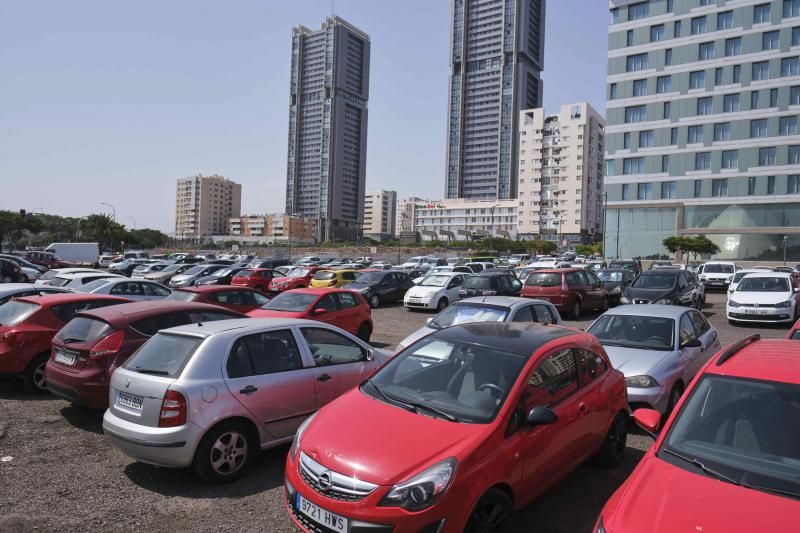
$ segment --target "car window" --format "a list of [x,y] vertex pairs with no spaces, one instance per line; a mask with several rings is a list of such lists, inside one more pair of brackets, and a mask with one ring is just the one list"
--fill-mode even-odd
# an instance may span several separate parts
[[260,276],[264,278],[272,278],[274,273],[273,271],[263,271],[259,273]]
[[680,319],[679,328],[679,342],[682,344],[688,340],[694,338],[695,334],[694,327],[689,317],[689,313],[685,313]]
[[596,285],[600,285],[601,283],[599,278],[593,273],[588,271],[585,271],[581,273],[588,279],[589,284]]
[[688,313],[693,326],[696,333],[698,337],[706,333],[711,327],[706,318],[700,313],[696,311],[691,311]]
[[577,383],[576,360],[574,350],[570,349],[565,349],[552,354],[542,361],[532,373],[526,385],[525,400],[527,411],[537,406],[551,406],[561,401],[577,389]]
[[536,317],[536,321],[543,323],[556,324],[557,322],[557,317],[553,315],[552,311],[547,305],[541,304],[535,304],[534,306]]
[[565,274],[566,281],[569,286],[573,287],[582,284],[580,279],[575,272],[570,272]]
[[137,321],[131,324],[130,328],[139,333],[146,336],[153,336],[159,331],[165,329],[181,325],[185,325],[191,323],[188,313],[183,312],[170,312],[148,317]]
[[247,291],[244,294],[249,296],[253,303],[251,304],[260,306],[264,305],[269,302],[269,298],[260,293],[256,292],[252,292]]
[[143,291],[146,296],[152,296],[165,297],[172,293],[167,289],[156,284],[148,283],[141,283],[141,287],[145,290]]
[[679,289],[683,289],[687,287],[687,282],[685,276],[681,273],[678,277],[678,285]]
[[348,281],[352,281],[358,278],[359,277],[358,273],[354,272],[345,272],[341,273],[341,278],[344,280]]
[[328,294],[319,299],[319,301],[314,305],[314,309],[318,309],[321,308],[327,311],[335,311],[338,309],[338,305],[336,299],[333,294]]
[[242,293],[238,291],[221,291],[219,292],[213,292],[208,295],[208,300],[212,302],[216,302],[229,305],[243,305],[242,300]]
[[234,344],[228,357],[226,368],[229,378],[238,378],[253,375],[263,375],[302,369],[303,367],[298,347],[290,330],[278,330],[249,335],[239,338]]
[[114,295],[123,296],[127,296],[142,295],[141,288],[137,282],[123,282],[117,284],[111,289],[110,294]]
[[579,271],[574,273],[577,277],[581,285],[589,285],[591,284],[585,272],[583,271]]
[[199,323],[240,318],[240,316],[233,314],[229,314],[223,311],[193,311],[189,313],[189,317],[190,323]]
[[581,349],[576,349],[575,351],[577,358],[578,374],[581,386],[584,386],[590,383],[597,377],[604,373],[608,369],[602,357],[590,351]]
[[531,322],[535,321],[534,313],[533,315],[532,310],[532,306],[525,306],[517,310],[512,320],[514,322]]
[[74,316],[78,312],[99,308],[118,303],[114,301],[106,300],[104,301],[76,302],[52,306],[51,310],[62,322],[69,322]]
[[357,307],[359,304],[358,297],[354,294],[348,292],[336,293],[336,295],[340,308],[344,309],[347,308]]
[[358,362],[366,360],[366,351],[358,344],[342,335],[327,329],[308,327],[301,329],[317,366],[323,366]]

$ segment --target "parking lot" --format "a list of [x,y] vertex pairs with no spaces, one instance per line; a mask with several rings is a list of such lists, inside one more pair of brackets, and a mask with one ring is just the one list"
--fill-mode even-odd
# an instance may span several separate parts
[[[191,471],[163,469],[133,462],[107,441],[101,430],[102,413],[74,407],[67,402],[50,397],[26,395],[20,384],[0,381],[0,531],[82,531],[91,530],[294,531],[293,525],[283,509],[283,464],[288,445],[261,454],[254,470],[238,482],[223,486],[213,486],[200,481]],[[629,437],[627,457],[619,467],[609,470],[588,466],[579,469],[516,517],[514,530],[573,533],[589,531],[604,502],[627,476],[650,443],[649,438],[637,432]],[[400,340],[423,324],[430,314],[406,312],[399,304],[373,310],[375,325],[373,344],[382,347],[394,347]],[[725,295],[709,293],[704,311],[718,332],[723,345],[757,331],[765,337],[784,337],[787,329],[774,327],[735,327],[728,324],[724,315]],[[587,315],[582,321],[567,321],[568,325],[585,328],[595,316]]]

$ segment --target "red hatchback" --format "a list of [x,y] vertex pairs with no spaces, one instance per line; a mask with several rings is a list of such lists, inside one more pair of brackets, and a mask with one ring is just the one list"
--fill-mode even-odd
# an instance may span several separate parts
[[231,285],[236,286],[250,287],[265,294],[271,290],[272,282],[276,275],[276,271],[269,269],[247,269],[239,272],[232,278]]
[[94,408],[104,408],[108,407],[109,382],[113,371],[122,364],[145,342],[157,332],[174,326],[234,318],[242,318],[246,315],[212,305],[190,302],[161,301],[157,302],[136,302],[79,313],[53,337],[51,356],[46,366],[45,377],[47,386],[50,391],[76,404]]
[[298,429],[285,466],[285,503],[292,519],[303,528],[312,531],[436,532],[441,531],[501,531],[509,527],[513,512],[526,506],[586,460],[594,457],[600,464],[615,465],[621,461],[626,445],[627,399],[623,374],[613,369],[603,349],[594,336],[562,327],[512,323],[472,323],[441,329],[421,339],[388,361],[374,376],[319,411]]
[[271,290],[274,292],[281,292],[287,290],[309,287],[312,279],[314,275],[317,271],[322,270],[322,267],[314,266],[304,266],[295,268],[289,271],[287,275],[283,277],[277,277],[272,280]]
[[0,305],[0,374],[16,378],[21,377],[25,388],[32,393],[48,393],[45,383],[45,366],[49,357],[53,336],[78,312],[130,302],[126,299],[112,296],[78,293],[65,293],[37,296],[31,296],[15,299]]
[[526,279],[522,292],[523,297],[532,298],[550,301],[559,311],[563,315],[568,312],[572,318],[579,319],[584,310],[598,310],[602,312],[608,309],[608,294],[602,282],[594,273],[584,269],[560,269],[538,270],[530,273]]
[[300,289],[282,292],[259,309],[248,313],[249,317],[258,318],[272,317],[285,318],[295,318],[316,320],[336,326],[368,342],[373,330],[373,325],[370,306],[360,294],[349,290],[320,288]]
[[201,285],[176,289],[162,301],[183,301],[214,304],[236,312],[246,313],[259,308],[268,302],[269,298],[260,292],[246,287],[236,287],[225,285]]
[[[800,406],[800,359],[796,342],[787,340],[762,340],[754,335],[730,346],[711,359],[685,392],[657,439],[622,486],[613,494],[603,509],[593,532],[612,533],[735,532],[796,533],[800,527]],[[652,434],[659,428],[660,412],[639,408],[633,413],[637,423]]]

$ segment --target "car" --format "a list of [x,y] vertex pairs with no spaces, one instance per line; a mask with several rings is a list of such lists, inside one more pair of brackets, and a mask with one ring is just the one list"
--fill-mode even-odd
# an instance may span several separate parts
[[633,411],[636,423],[655,438],[655,443],[649,448],[633,471],[605,504],[592,531],[615,533],[647,531],[766,531],[778,533],[795,532],[800,521],[800,465],[800,424],[800,365],[794,343],[786,340],[760,340],[756,334],[733,344],[713,357],[692,383],[672,416],[666,419],[660,432],[656,435],[664,418],[660,413],[644,409]]
[[315,272],[310,282],[309,286],[313,288],[322,288],[326,287],[333,288],[338,288],[355,281],[363,274],[357,270],[332,270],[322,269]]
[[472,272],[476,274],[481,272],[485,270],[489,270],[494,269],[496,265],[490,262],[468,262],[463,265],[464,267],[469,268]]
[[415,269],[424,270],[428,270],[432,266],[438,266],[435,264],[431,264],[431,258],[427,256],[413,256],[408,259],[398,267],[401,269],[406,270]]
[[573,319],[577,319],[581,317],[584,310],[597,310],[603,313],[609,306],[608,294],[602,282],[593,272],[582,269],[555,269],[551,268],[531,272],[526,279],[522,292],[522,296],[528,298],[535,298],[550,301],[562,314],[569,313]]
[[151,262],[147,263],[144,263],[137,266],[131,271],[130,277],[132,278],[141,279],[145,278],[147,274],[161,271],[172,264],[171,262]]
[[185,255],[175,258],[174,258],[174,264],[186,265],[186,264],[190,265],[197,264],[205,262],[204,258],[195,256]]
[[313,266],[320,265],[321,261],[320,257],[316,256],[305,256],[301,258],[296,262],[296,266]]
[[157,303],[149,302],[134,302],[78,313],[53,337],[51,354],[45,369],[45,378],[48,389],[56,395],[78,405],[96,409],[104,409],[108,406],[109,394],[109,384],[113,371],[120,366],[147,340],[160,330],[179,325],[201,323],[234,318],[247,318],[242,314],[212,305],[192,302],[162,301]]
[[28,283],[10,283],[0,285],[0,305],[5,303],[13,298],[44,295],[46,294],[65,293],[72,293],[67,289],[59,287],[45,286],[40,286]]
[[168,283],[169,288],[180,288],[188,286],[193,286],[200,279],[220,270],[225,269],[226,265],[203,263],[191,266],[179,274],[173,274]]
[[587,260],[586,263],[588,269],[596,272],[598,270],[605,268],[607,268],[606,262],[601,260]]
[[403,339],[397,346],[398,353],[421,338],[440,329],[456,325],[474,322],[532,322],[561,325],[562,321],[558,311],[550,302],[519,297],[497,296],[481,296],[456,301],[435,316],[427,320],[426,324]]
[[407,310],[425,309],[440,312],[451,303],[459,299],[459,291],[468,275],[457,273],[446,272],[429,274],[405,293],[403,303]]
[[271,292],[280,292],[286,290],[309,287],[315,273],[323,268],[316,266],[309,266],[307,267],[299,267],[292,270],[282,277],[275,277],[272,281],[270,288]]
[[510,271],[504,270],[494,270],[490,271],[486,271],[466,277],[458,292],[459,299],[468,298],[478,296],[519,296],[522,289],[522,283]]
[[139,250],[130,250],[123,253],[123,259],[149,259],[149,255],[147,252]]
[[525,262],[530,261],[531,257],[530,254],[513,254],[508,258],[508,263],[515,266],[521,263]]
[[303,529],[314,531],[354,531],[356,525],[366,531],[507,531],[514,511],[524,508],[581,464],[591,459],[610,467],[624,459],[628,417],[623,374],[613,369],[596,339],[586,333],[557,326],[505,323],[479,323],[442,328],[400,352],[367,380],[314,415],[298,429],[285,463],[285,503],[288,515]]
[[405,294],[413,285],[412,280],[406,272],[400,271],[373,271],[364,273],[352,283],[347,284],[342,287],[344,289],[355,291],[365,298],[371,307],[375,308],[384,303],[389,303],[402,300]]
[[209,275],[200,277],[195,280],[195,286],[208,285],[230,285],[233,279],[236,275],[247,267],[234,265],[235,266],[226,267],[211,273]]
[[108,272],[121,275],[128,277],[132,276],[133,271],[140,266],[152,264],[149,259],[124,259],[121,261],[113,263],[108,267]]
[[40,265],[35,264],[19,256],[11,254],[0,254],[0,259],[6,259],[11,261],[17,264],[21,269],[24,268],[30,269],[38,272],[39,275],[43,274],[48,271],[48,268]]
[[797,287],[791,274],[779,272],[764,272],[760,273],[752,273],[744,277],[738,284],[735,291],[729,294],[726,309],[727,316],[729,323],[734,324],[739,322],[760,323],[793,323],[797,320],[800,310],[798,303],[800,288]]
[[730,282],[737,270],[735,263],[724,261],[710,261],[705,263],[701,267],[701,271],[699,275],[700,280],[706,285],[706,289],[716,289],[727,290]]
[[763,273],[763,270],[751,269],[741,269],[736,271],[729,283],[728,288],[728,293],[734,292],[738,284],[745,275],[753,273]]
[[642,265],[640,260],[620,259],[616,259],[611,262],[608,266],[608,268],[625,269],[634,271],[638,276],[642,271]]
[[524,282],[527,278],[530,273],[537,270],[543,270],[551,268],[549,265],[530,264],[523,267],[519,267],[514,269],[515,274],[520,281]]
[[249,263],[249,268],[270,269],[276,270],[283,273],[282,275],[294,268],[296,268],[296,265],[290,265],[287,259],[254,259]]
[[54,269],[49,270],[40,276],[34,283],[36,286],[51,286],[53,279],[60,275],[78,273],[107,273],[104,271],[90,268],[77,267],[73,268]]
[[55,253],[43,251],[30,251],[25,254],[25,259],[30,262],[37,265],[43,266],[49,269],[53,269],[74,267],[75,265],[58,257]]
[[178,263],[176,262],[160,271],[147,273],[143,279],[163,284],[168,284],[172,278],[185,272],[195,265],[192,263]]
[[698,291],[699,282],[692,274],[676,269],[658,269],[642,272],[629,286],[625,288],[620,298],[620,304],[655,304],[680,305],[701,309],[703,302]]
[[51,286],[63,287],[70,290],[77,290],[86,284],[98,280],[125,279],[125,276],[99,271],[93,272],[81,272],[69,274],[60,274],[50,280]]
[[600,269],[593,272],[603,284],[603,287],[607,290],[609,306],[615,306],[620,304],[621,297],[624,291],[635,279],[635,272],[623,269]]
[[[375,349],[339,329],[319,322],[293,319],[248,319],[219,321],[200,325],[175,327],[158,333],[111,377],[109,408],[103,416],[103,431],[125,454],[138,461],[164,467],[192,467],[199,476],[213,482],[230,482],[245,474],[261,450],[291,442],[295,432],[307,417],[360,383],[389,359],[392,353]],[[209,391],[213,391],[213,401],[209,402]]]
[[99,279],[85,284],[75,289],[76,292],[110,295],[117,296],[128,299],[132,301],[156,301],[165,299],[172,291],[163,285],[153,282],[139,279],[117,278]]
[[296,289],[282,292],[258,309],[248,312],[248,316],[255,318],[293,318],[320,321],[337,327],[361,339],[365,342],[369,342],[373,329],[373,324],[370,307],[361,295],[345,289],[310,289]]
[[655,270],[660,267],[670,267],[672,266],[672,262],[668,260],[652,260],[648,269],[649,270]]
[[111,255],[100,255],[98,258],[97,264],[99,268],[107,268],[114,262],[115,256]]
[[644,304],[640,305],[625,305],[609,310],[594,321],[586,331],[599,339],[615,368],[623,372],[626,380],[628,400],[633,408],[645,406],[663,413],[670,413],[693,378],[720,347],[718,333],[699,310],[671,305]]
[[800,320],[798,320],[792,327],[787,334],[785,338],[791,340],[800,340]]
[[272,269],[246,269],[239,272],[232,279],[231,286],[241,286],[253,288],[265,294],[272,291],[271,285],[276,276],[276,272]]
[[11,283],[21,283],[29,281],[27,277],[23,272],[20,266],[15,262],[8,259],[0,258],[0,283],[6,284]]
[[183,301],[213,304],[227,309],[245,314],[261,307],[269,301],[268,297],[254,289],[243,287],[236,287],[225,285],[206,285],[175,289],[164,301]]
[[48,293],[43,291],[42,294],[19,296],[12,300],[0,304],[0,376],[21,379],[26,390],[34,395],[48,392],[45,382],[45,366],[50,355],[51,343],[54,335],[78,312],[128,302],[127,299],[102,295],[75,294],[70,292],[54,292]]

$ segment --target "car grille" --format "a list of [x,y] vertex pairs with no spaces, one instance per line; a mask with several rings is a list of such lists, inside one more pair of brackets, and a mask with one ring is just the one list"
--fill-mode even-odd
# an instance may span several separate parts
[[294,503],[290,502],[288,506],[292,515],[307,531],[315,533],[336,533],[334,530],[321,525],[309,519],[304,515],[296,510]]
[[[335,500],[353,502],[359,501],[373,492],[379,486],[329,470],[301,452],[299,466],[299,473],[306,484],[316,492],[324,496]],[[323,488],[320,483],[320,478],[323,474],[328,484]]]

